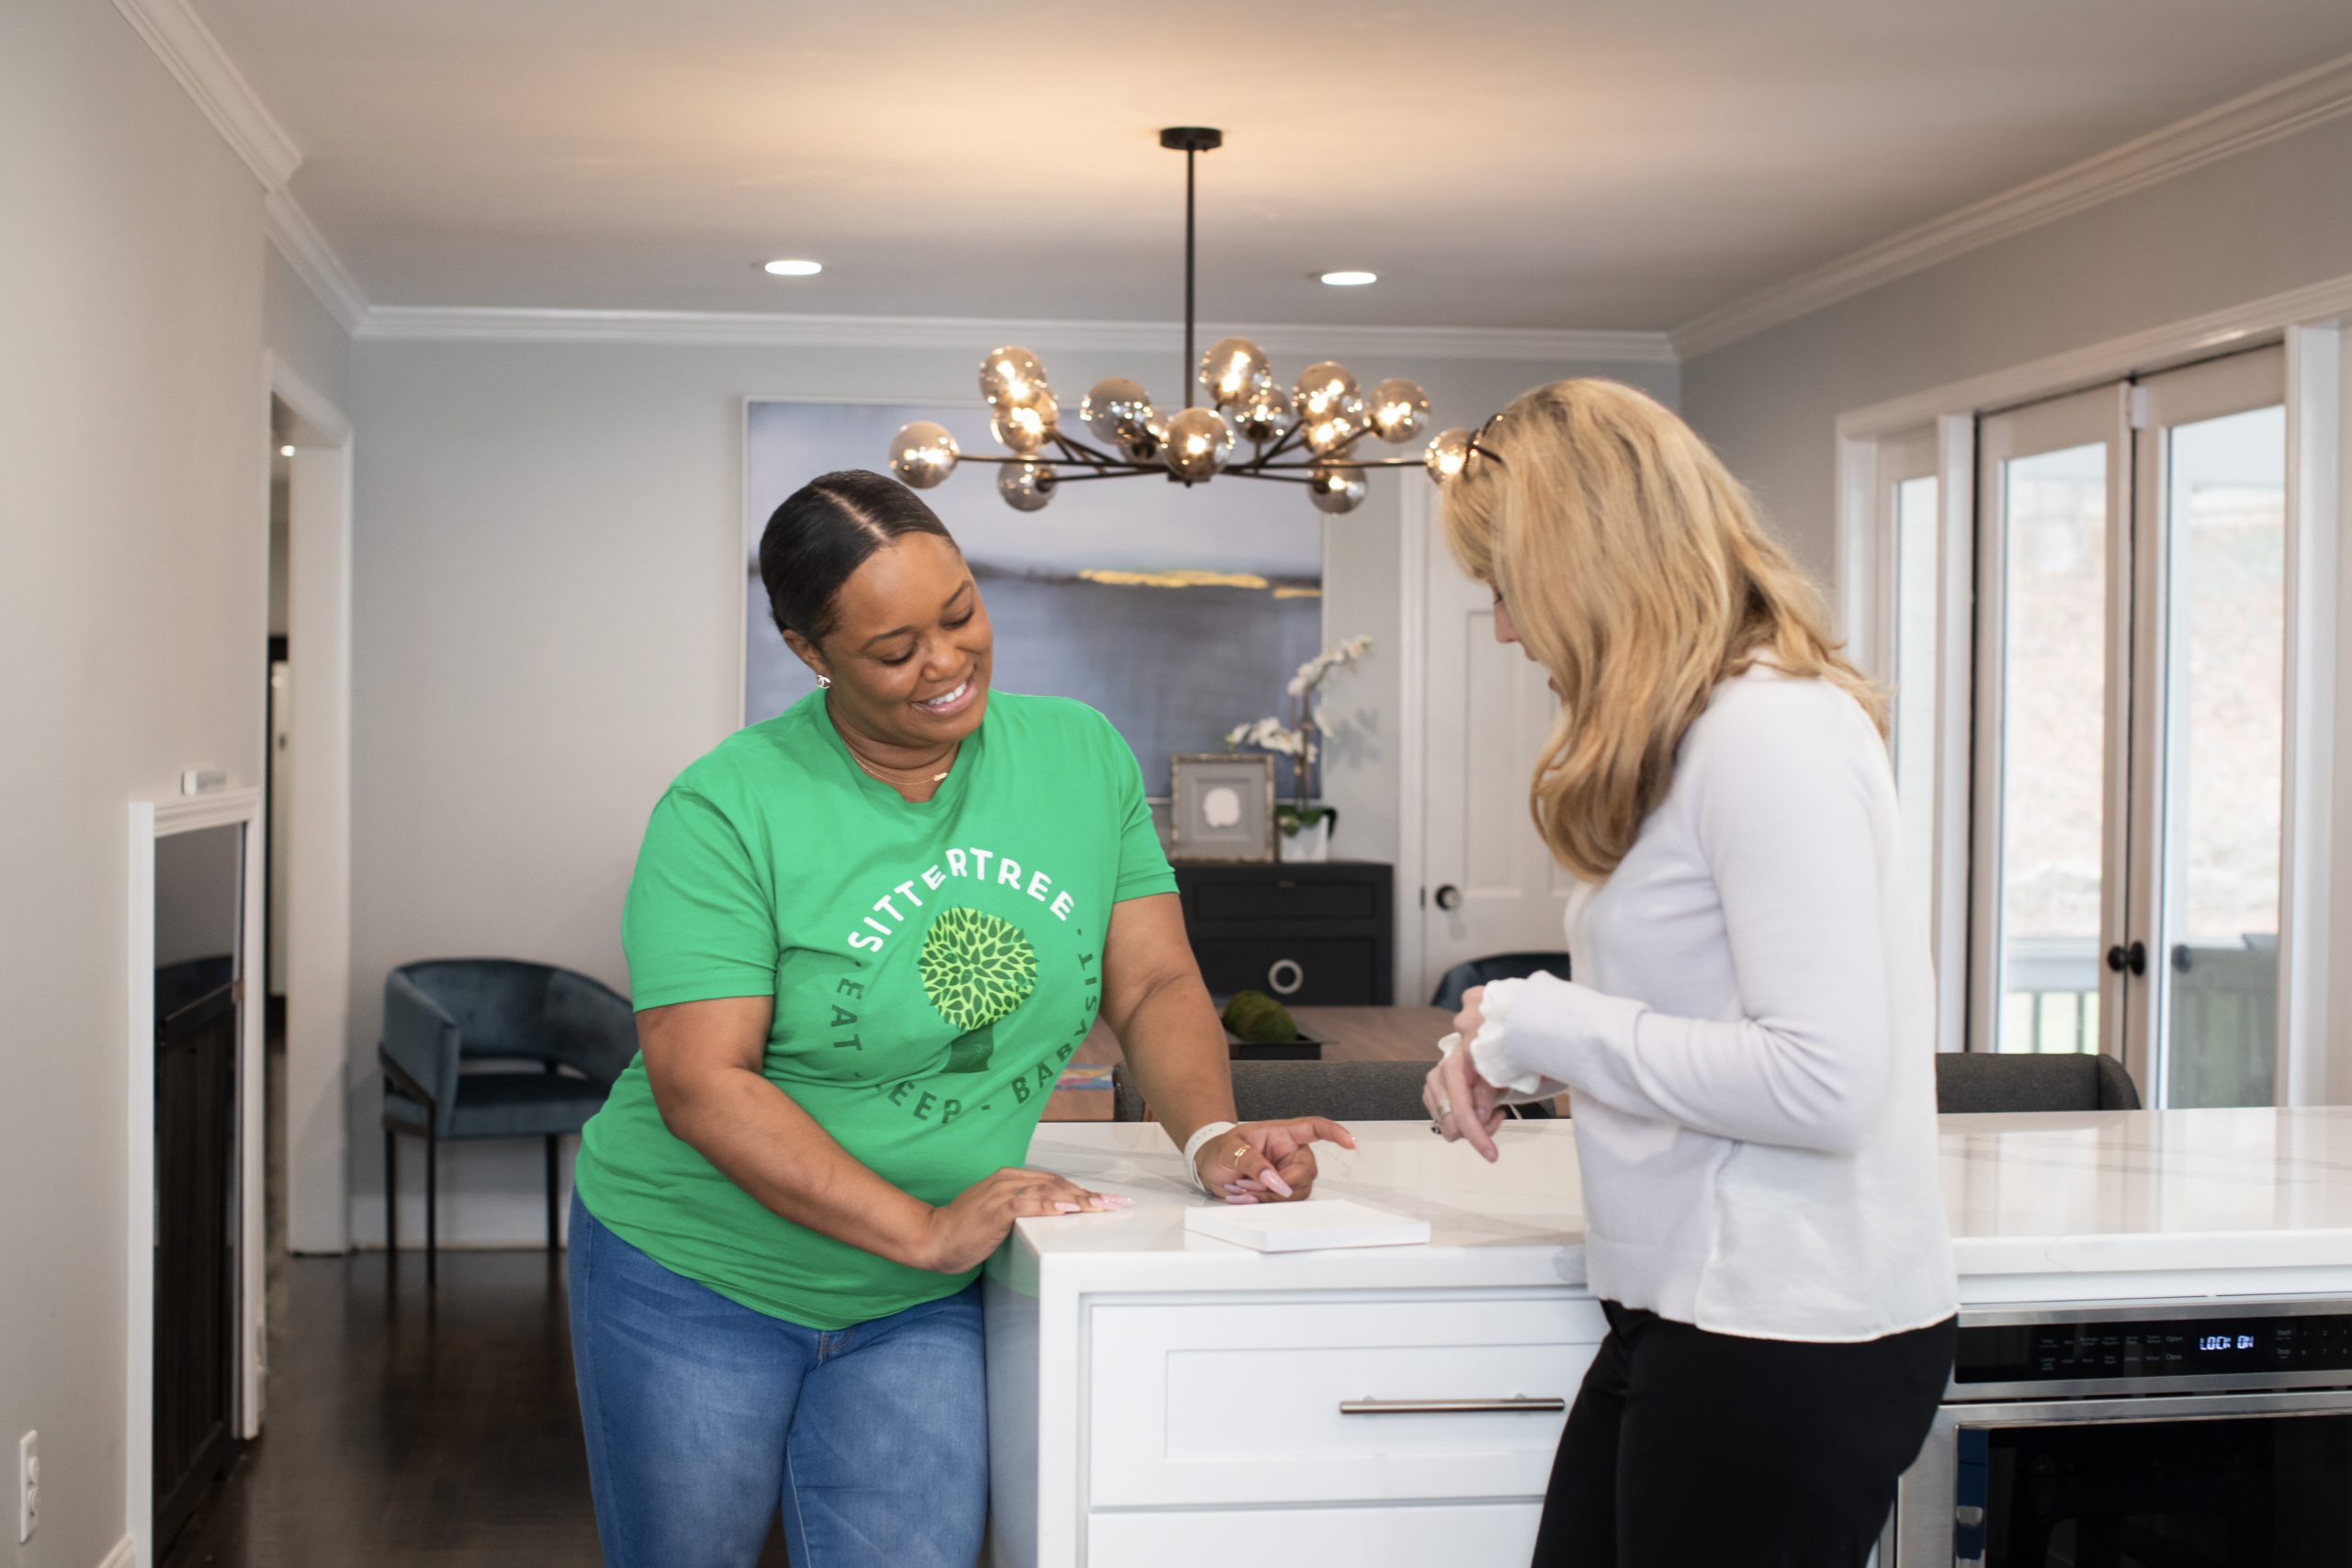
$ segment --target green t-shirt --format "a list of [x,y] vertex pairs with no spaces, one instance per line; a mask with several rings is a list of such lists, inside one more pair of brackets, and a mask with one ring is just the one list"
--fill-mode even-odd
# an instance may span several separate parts
[[[862,1163],[923,1201],[940,1205],[997,1168],[1021,1164],[1058,1073],[1097,1016],[1106,928],[1115,902],[1174,890],[1131,750],[1103,716],[1075,701],[990,692],[984,718],[932,801],[912,804],[855,765],[814,693],[775,718],[738,732],[684,771],[653,809],[628,896],[622,928],[636,1009],[729,997],[773,995],[776,1004],[762,1071]],[[665,1128],[639,1057],[583,1132],[575,1179],[583,1203],[598,1220],[667,1267],[766,1314],[824,1330],[871,1320],[955,1292],[973,1278],[918,1271],[788,1222],[763,1206]]]

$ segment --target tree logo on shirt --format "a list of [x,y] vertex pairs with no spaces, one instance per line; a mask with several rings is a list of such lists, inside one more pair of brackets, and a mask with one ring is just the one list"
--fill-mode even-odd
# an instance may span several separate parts
[[1035,987],[1038,967],[1035,949],[1023,932],[1007,920],[973,908],[959,907],[942,909],[929,928],[918,962],[920,978],[928,999],[945,1020],[964,1032],[951,1045],[945,1074],[975,1073],[985,1068],[993,1054],[993,1027],[1025,1003]]

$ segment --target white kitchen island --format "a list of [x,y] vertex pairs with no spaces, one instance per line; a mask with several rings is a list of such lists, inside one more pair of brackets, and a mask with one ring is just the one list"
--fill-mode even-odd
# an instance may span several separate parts
[[[1572,1122],[1511,1123],[1496,1167],[1415,1123],[1360,1123],[1356,1153],[1322,1145],[1320,1191],[1430,1220],[1429,1246],[1271,1256],[1186,1233],[1182,1212],[1201,1200],[1157,1125],[1046,1123],[1029,1162],[1136,1201],[1128,1213],[1023,1222],[987,1270],[992,1483],[991,1561],[1007,1568],[1138,1568],[1238,1559],[1412,1565],[1525,1562],[1565,1408],[1606,1325],[1584,1282],[1580,1196]],[[1944,1182],[1964,1305],[2352,1293],[2352,1109],[1953,1116],[1942,1120]]]

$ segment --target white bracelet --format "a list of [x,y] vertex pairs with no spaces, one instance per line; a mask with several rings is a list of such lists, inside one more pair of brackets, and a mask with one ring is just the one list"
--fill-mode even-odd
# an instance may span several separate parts
[[1212,1139],[1234,1131],[1238,1124],[1229,1121],[1217,1121],[1204,1125],[1196,1130],[1186,1142],[1183,1151],[1186,1167],[1196,1186],[1204,1195],[1215,1196],[1201,1177],[1197,1162],[1197,1156],[1201,1148]]

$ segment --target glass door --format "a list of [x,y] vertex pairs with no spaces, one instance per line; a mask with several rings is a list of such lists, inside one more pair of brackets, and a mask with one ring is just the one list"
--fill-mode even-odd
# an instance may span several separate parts
[[1972,897],[1971,1040],[1973,1049],[2030,1053],[2096,1051],[2110,1032],[2121,987],[2100,961],[2123,922],[2122,863],[2129,645],[2128,390],[2120,384],[1986,417],[1980,423],[1975,822]]
[[2284,354],[2271,348],[2147,378],[2134,464],[2135,599],[2144,606],[2135,649],[2133,868],[2127,961],[2126,1039],[2150,1066],[2154,1103],[2174,1107],[2267,1105],[2276,1103],[2286,645]]
[[2104,1051],[2121,1059],[2152,1106],[2271,1105],[2277,1098],[2286,649],[2284,353],[2272,347],[1984,417],[1978,426],[1978,625],[1971,920],[1971,1048],[2030,1053]]

